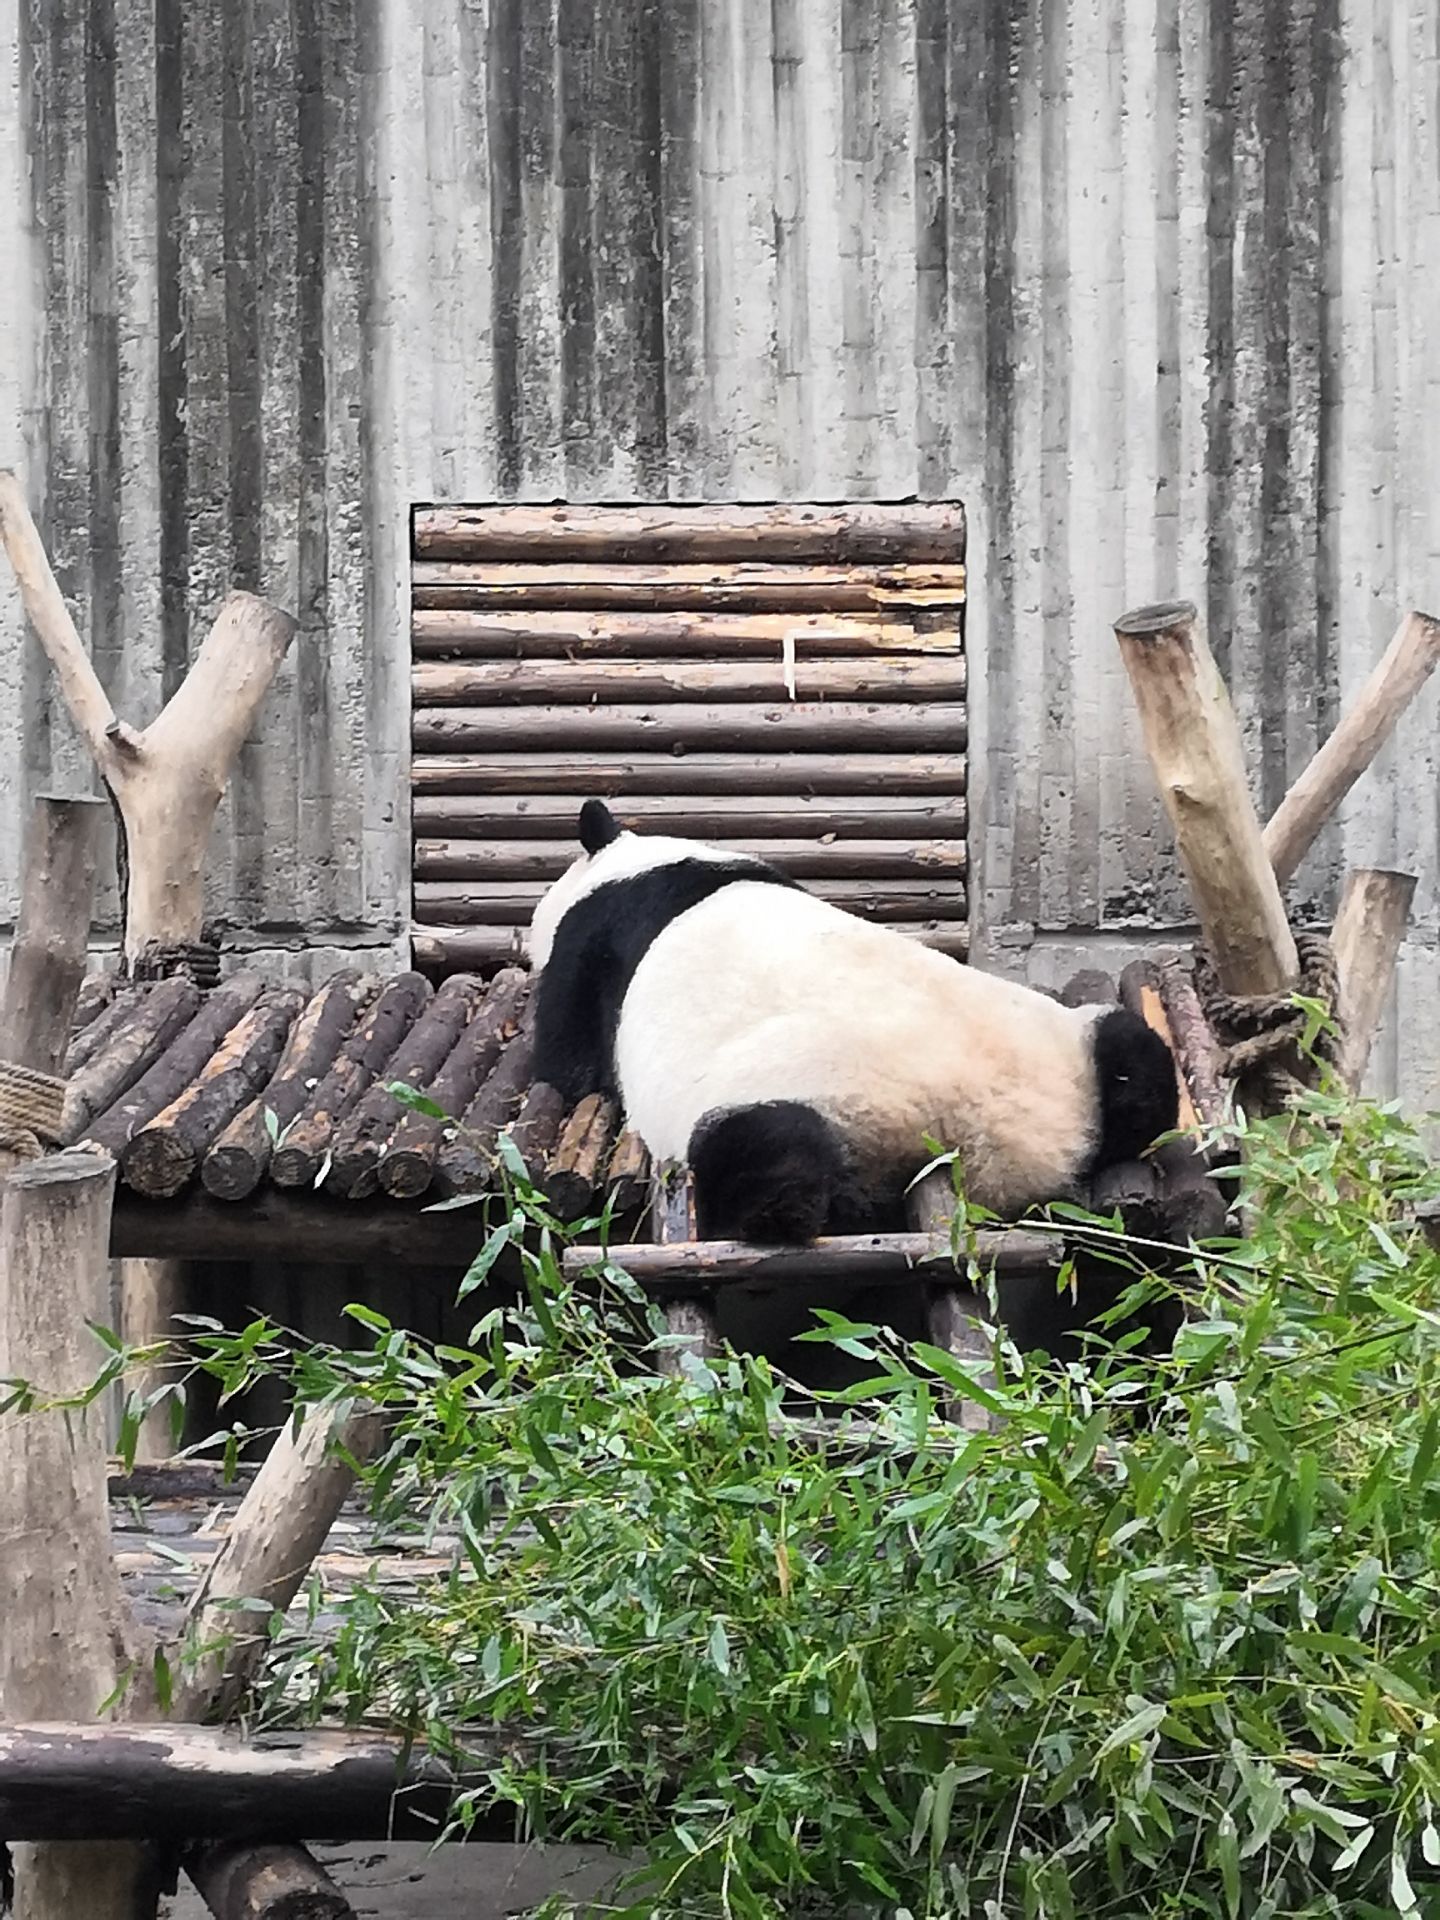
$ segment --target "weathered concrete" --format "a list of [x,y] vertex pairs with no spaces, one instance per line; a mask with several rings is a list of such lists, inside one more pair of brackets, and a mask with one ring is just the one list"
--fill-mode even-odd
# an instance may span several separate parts
[[[1185,907],[1109,634],[1125,606],[1181,593],[1201,600],[1237,698],[1260,797],[1272,806],[1383,646],[1403,606],[1440,604],[1440,340],[1426,271],[1440,255],[1440,18],[1431,0],[1373,9],[1339,0],[592,0],[249,0],[0,0],[0,459],[19,462],[108,687],[137,721],[154,713],[231,578],[292,603],[303,627],[224,820],[212,898],[257,944],[394,942],[405,922],[406,510],[419,499],[962,495],[971,509],[978,947],[1053,973],[1094,940],[1167,931]],[[1299,911],[1326,916],[1346,862],[1414,867],[1422,877],[1397,989],[1407,1045],[1381,1041],[1371,1081],[1428,1101],[1440,1062],[1434,690],[1297,877]],[[0,592],[0,925],[11,908],[24,797],[89,773],[18,621],[8,579]]]

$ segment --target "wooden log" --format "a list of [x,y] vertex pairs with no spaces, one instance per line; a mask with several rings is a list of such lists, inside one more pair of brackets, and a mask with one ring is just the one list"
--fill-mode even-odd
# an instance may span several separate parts
[[275,1143],[282,1138],[334,1063],[341,1046],[379,990],[379,978],[350,969],[335,975],[313,994],[292,1027],[273,1077],[261,1092],[235,1115],[206,1153],[201,1168],[202,1184],[216,1197],[233,1201],[248,1197],[267,1172]]
[[342,1123],[358,1103],[432,997],[432,989],[420,974],[406,971],[385,983],[359,1023],[343,1041],[333,1064],[312,1092],[271,1161],[271,1178],[278,1186],[289,1188],[314,1185]]
[[378,1191],[380,1161],[407,1112],[388,1087],[397,1082],[419,1091],[429,1087],[450,1057],[480,1003],[484,984],[473,975],[455,974],[443,983],[399,1044],[385,1070],[359,1100],[335,1136],[326,1183],[332,1191],[348,1199],[362,1199]]
[[1264,849],[1281,886],[1293,875],[1334,809],[1387,742],[1400,716],[1440,661],[1440,619],[1411,610],[1404,615],[1389,645],[1344,716],[1287,793],[1263,832]]
[[355,1911],[346,1896],[305,1847],[295,1843],[253,1845],[245,1841],[203,1847],[186,1853],[186,1871],[209,1912],[218,1920],[356,1920]]
[[[966,919],[969,898],[963,880],[917,880],[911,884],[892,883],[882,887],[871,881],[826,878],[806,890],[865,919],[882,922]],[[542,881],[491,881],[457,882],[421,880],[414,884],[415,911],[429,922],[461,925],[475,923],[528,925],[547,885]]]
[[596,1092],[581,1101],[566,1121],[547,1168],[544,1187],[553,1208],[561,1221],[576,1221],[598,1208],[606,1162],[615,1136],[618,1114],[614,1101]]
[[1161,961],[1157,967],[1157,987],[1183,1083],[1200,1125],[1219,1126],[1226,1117],[1228,1102],[1224,1084],[1222,1051],[1200,1005],[1189,969],[1176,959]]
[[[275,1841],[425,1840],[432,1842],[443,1827],[456,1781],[444,1765],[396,1738],[364,1731],[259,1732],[246,1736],[228,1728],[178,1725],[116,1726],[86,1724],[76,1715],[63,1722],[0,1726],[0,1829],[14,1836],[50,1841],[140,1838],[186,1848],[200,1832],[215,1840],[267,1834]],[[476,1839],[513,1839],[514,1806],[487,1807],[482,1795],[473,1834]],[[69,1911],[90,1920],[102,1910],[81,1897]],[[479,1764],[471,1785],[482,1785],[485,1768]]]
[[533,1062],[533,1001],[527,1001],[513,1037],[507,1042],[453,1135],[443,1141],[436,1158],[432,1185],[441,1197],[488,1190],[494,1182],[496,1144],[500,1131],[516,1122],[531,1081]]
[[202,993],[187,977],[179,976],[160,982],[139,997],[104,1049],[72,1078],[66,1090],[63,1124],[65,1141],[72,1143],[84,1134],[95,1117],[110,1110],[151,1069],[194,1016],[201,1003]]
[[748,612],[787,611],[828,613],[929,605],[964,606],[967,576],[963,565],[793,566],[740,563],[652,566],[575,563],[559,569],[549,563],[418,561],[412,565],[412,601],[414,608],[496,609],[523,608],[648,610],[702,608]]
[[[524,961],[524,927],[518,923],[511,925],[415,925],[411,930],[413,965],[442,974],[454,970],[476,971]],[[968,956],[970,931],[965,920],[916,924],[896,923],[895,931],[961,960]]]
[[475,1216],[467,1210],[453,1212],[416,1209],[380,1197],[367,1201],[327,1200],[324,1190],[300,1194],[264,1185],[241,1208],[198,1190],[161,1205],[120,1190],[112,1218],[110,1250],[114,1258],[199,1259],[224,1265],[267,1259],[325,1267],[355,1266],[390,1261],[410,1270],[426,1266],[459,1278],[475,1252]]
[[[119,987],[119,977],[108,969],[84,974],[76,998],[71,1038],[93,1022],[98,1015],[112,1004]],[[99,805],[104,803],[87,800],[88,805]]]
[[568,662],[420,661],[411,669],[414,707],[569,706],[594,702],[626,705],[680,702],[763,703],[786,697],[802,700],[900,702],[965,699],[967,686],[964,654],[792,661],[787,682],[785,660],[778,654],[768,661],[604,661],[584,664]]
[[1281,992],[1296,983],[1298,961],[1284,906],[1251,803],[1239,731],[1230,701],[1192,604],[1142,608],[1121,618],[1115,629],[1145,735],[1147,749],[1186,872],[1200,925],[1224,990],[1238,995]]
[[193,1017],[149,1069],[116,1103],[92,1120],[85,1133],[85,1143],[117,1155],[139,1129],[168,1106],[200,1076],[231,1031],[250,1010],[264,989],[263,977],[254,971],[237,974],[202,999]]
[[[848,880],[923,878],[931,874],[949,878],[967,874],[967,848],[962,839],[911,842],[855,840],[822,841],[806,839],[734,840],[725,835],[715,842],[736,856],[762,859],[798,878]],[[506,881],[557,879],[577,857],[577,843],[573,834],[560,840],[416,839],[412,869],[417,880]]]
[[550,794],[569,796],[619,796],[618,806],[652,795],[768,797],[772,795],[959,796],[965,792],[967,767],[963,738],[947,741],[938,753],[883,753],[870,743],[859,753],[788,752],[642,751],[616,758],[584,752],[529,752],[511,755],[499,741],[486,753],[417,753],[412,761],[411,781],[416,794],[536,796]]
[[207,1150],[223,1129],[268,1081],[305,999],[298,989],[274,987],[263,990],[253,1005],[225,1035],[204,1066],[182,1091],[122,1146],[119,1157],[122,1176],[129,1187],[151,1198],[171,1198],[189,1183]]
[[1348,873],[1331,935],[1340,979],[1344,1036],[1339,1063],[1340,1076],[1353,1093],[1360,1089],[1389,993],[1416,886],[1416,876],[1398,872],[1364,869]]
[[582,613],[571,609],[514,611],[415,610],[412,617],[412,652],[416,658],[569,659],[775,659],[788,647],[796,656],[863,657],[877,653],[950,654],[964,650],[957,620],[937,631],[922,631],[902,608],[890,614],[870,612],[766,614],[685,610]]
[[496,974],[479,1008],[426,1091],[448,1116],[445,1121],[411,1111],[402,1116],[378,1169],[379,1183],[386,1193],[397,1199],[417,1198],[430,1187],[442,1141],[452,1129],[451,1122],[465,1114],[505,1048],[515,1035],[528,986],[528,975],[516,967]]
[[[907,1233],[824,1237],[803,1246],[762,1248],[736,1242],[637,1243],[611,1253],[637,1283],[656,1298],[698,1297],[724,1286],[740,1285],[757,1290],[771,1290],[824,1278],[840,1285],[855,1281],[915,1285],[916,1267],[931,1261],[951,1261],[949,1234]],[[976,1257],[1002,1274],[1043,1272],[1058,1265],[1057,1241],[1037,1233],[1006,1229],[975,1233]],[[581,1273],[594,1263],[599,1249],[578,1244],[565,1250],[566,1272]]]
[[[110,1546],[102,1404],[0,1416],[0,1558],[8,1597],[0,1643],[0,1717],[9,1722],[46,1717],[89,1721],[122,1692],[129,1668],[143,1658],[143,1646],[122,1594]],[[0,1188],[0,1378],[34,1380],[48,1396],[81,1394],[96,1376],[99,1354],[88,1324],[106,1325],[111,1318],[105,1251],[115,1164],[99,1155],[69,1151],[14,1170]],[[80,1821],[66,1847],[38,1846],[0,1812],[0,1830],[10,1841],[17,1916],[40,1920],[83,1914],[96,1920],[132,1920],[142,1909],[148,1869],[140,1848],[95,1846],[96,1828]],[[48,1044],[63,1048],[67,1018]]]
[[619,1137],[612,1152],[606,1174],[606,1183],[615,1216],[627,1216],[637,1213],[649,1204],[651,1174],[650,1157],[642,1137],[632,1129],[626,1129]]
[[622,707],[425,707],[413,713],[412,742],[417,753],[628,755],[663,749],[674,755],[687,751],[717,753],[794,751],[815,754],[849,751],[878,753],[902,751],[963,753],[967,743],[968,710],[960,703],[895,704],[872,702],[808,702],[728,705],[688,703]]
[[510,1137],[525,1164],[529,1181],[536,1187],[543,1186],[546,1167],[568,1113],[566,1098],[548,1082],[533,1082],[527,1091],[516,1118],[509,1128]]
[[898,504],[773,504],[758,506],[658,505],[602,507],[583,505],[419,508],[413,519],[414,550],[421,558],[496,561],[671,563],[711,563],[750,560],[858,565],[908,561],[942,563],[964,559],[966,536],[965,512],[959,502]]
[[[623,829],[721,842],[820,841],[828,838],[909,843],[964,838],[969,818],[964,795],[923,798],[878,794],[835,797],[773,794],[712,798],[678,794],[612,800],[609,810]],[[582,797],[578,790],[568,795],[448,795],[417,792],[412,802],[412,820],[416,836],[516,842],[527,840],[568,842],[573,850]]]
[[[172,1710],[177,1719],[224,1721],[234,1712],[265,1652],[272,1615],[282,1615],[298,1591],[353,1486],[358,1462],[363,1464],[380,1441],[384,1422],[373,1406],[338,1404],[296,1411],[277,1437],[232,1519],[225,1542],[211,1560],[194,1593],[188,1610],[185,1658],[177,1663]],[[195,1828],[217,1838],[221,1829]]]
[[145,987],[125,985],[116,990],[106,1006],[91,1020],[74,1034],[65,1056],[64,1077],[71,1079],[106,1049],[146,992]]

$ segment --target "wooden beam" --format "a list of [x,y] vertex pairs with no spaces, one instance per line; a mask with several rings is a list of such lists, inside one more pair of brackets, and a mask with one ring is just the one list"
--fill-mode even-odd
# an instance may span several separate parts
[[1353,1092],[1359,1091],[1387,1000],[1416,885],[1415,875],[1363,868],[1348,873],[1331,936],[1340,978],[1344,1037],[1339,1066],[1340,1077]]
[[[266,1835],[271,1842],[435,1839],[445,1819],[454,1788],[447,1768],[381,1733],[331,1731],[260,1734],[248,1739],[229,1729],[179,1725],[110,1725],[31,1721],[0,1726],[0,1831],[17,1840],[49,1842],[144,1840],[187,1846],[199,1834],[216,1841]],[[487,1809],[481,1802],[475,1838],[513,1839],[515,1809],[507,1805]],[[93,1920],[104,1911],[82,1892],[69,1910],[70,1920]]]
[[[641,749],[618,757],[583,751],[510,753],[502,741],[483,753],[418,751],[412,759],[411,782],[416,794],[475,795],[561,795],[572,813],[578,813],[578,796],[597,794],[615,797],[617,817],[625,819],[623,808],[642,796],[731,796],[758,804],[758,797],[776,795],[945,796],[965,793],[967,768],[963,738],[953,738],[930,753],[882,753],[870,741],[860,750],[835,752],[698,750],[681,754]],[[693,831],[676,824],[670,832]]]
[[551,562],[482,562],[417,560],[412,567],[412,605],[418,609],[684,610],[696,609],[833,613],[911,607],[963,606],[966,593],[966,572],[963,564],[896,564],[882,567],[768,564],[755,562],[637,565],[573,562],[558,570]]
[[1349,710],[1291,787],[1264,830],[1264,849],[1282,886],[1292,876],[1334,809],[1387,742],[1398,720],[1440,661],[1440,619],[1413,610],[1404,615],[1389,645],[1360,690]]
[[[695,1198],[693,1174],[688,1166],[680,1162],[660,1162],[651,1168],[651,1223],[657,1245],[644,1251],[664,1256],[682,1245],[693,1243],[695,1230]],[[667,1331],[676,1343],[660,1352],[658,1364],[661,1373],[679,1375],[686,1351],[703,1360],[717,1356],[723,1348],[705,1286],[694,1286],[676,1293],[663,1308]],[[629,1272],[632,1249],[626,1249],[619,1263]]]
[[[649,1293],[659,1298],[695,1298],[724,1286],[738,1285],[764,1290],[828,1277],[843,1285],[858,1280],[914,1285],[917,1267],[933,1261],[951,1261],[949,1233],[908,1232],[904,1233],[824,1237],[802,1246],[765,1248],[729,1241],[638,1244],[610,1249],[607,1255]],[[1059,1263],[1059,1239],[1020,1230],[978,1231],[973,1242],[981,1264],[994,1263],[997,1272],[1041,1272]],[[602,1257],[600,1248],[576,1244],[564,1251],[565,1271],[580,1274]]]
[[816,563],[942,562],[963,559],[966,541],[966,515],[960,502],[909,502],[893,504],[646,505],[598,507],[583,504],[416,508],[413,526],[415,554],[428,559],[648,562],[723,562],[743,559]]
[[1250,798],[1240,734],[1227,692],[1191,603],[1146,607],[1125,615],[1115,627],[1160,793],[1172,825],[1202,931],[1214,958],[1221,987],[1235,995],[1282,992],[1297,981],[1298,961],[1283,902]]

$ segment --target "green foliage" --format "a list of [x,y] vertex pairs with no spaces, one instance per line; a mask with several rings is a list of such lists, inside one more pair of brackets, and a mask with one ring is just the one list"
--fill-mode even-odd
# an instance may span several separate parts
[[[483,1263],[523,1248],[524,1299],[483,1316],[465,1347],[430,1347],[357,1307],[371,1348],[288,1360],[304,1394],[370,1394],[394,1412],[389,1448],[370,1474],[377,1516],[388,1526],[457,1535],[463,1551],[453,1575],[416,1595],[369,1585],[340,1604],[338,1634],[278,1631],[254,1711],[268,1721],[387,1717],[480,1769],[460,1820],[500,1796],[525,1831],[646,1852],[646,1875],[618,1896],[623,1915],[750,1920],[860,1914],[915,1920],[1440,1915],[1440,1611],[1440,1262],[1404,1217],[1440,1187],[1415,1134],[1389,1110],[1314,1097],[1303,1114],[1246,1133],[1246,1239],[1207,1251],[1176,1356],[1162,1366],[1107,1352],[1062,1372],[999,1355],[999,1432],[966,1436],[940,1417],[941,1394],[968,1389],[964,1368],[933,1347],[900,1351],[878,1329],[829,1315],[819,1332],[861,1362],[866,1378],[795,1420],[796,1391],[762,1360],[731,1356],[663,1377],[652,1365],[663,1328],[614,1264],[572,1285],[560,1273],[562,1232],[523,1185],[477,1235]],[[236,1337],[200,1330],[206,1365],[233,1388],[280,1359],[274,1330],[259,1322]]]

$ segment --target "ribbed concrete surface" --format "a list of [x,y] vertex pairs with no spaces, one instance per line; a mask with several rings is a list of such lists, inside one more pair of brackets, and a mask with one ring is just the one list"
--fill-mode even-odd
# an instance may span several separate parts
[[[223,823],[212,896],[256,944],[389,942],[405,920],[406,510],[416,499],[963,495],[973,516],[977,904],[991,949],[1052,978],[1097,944],[1172,925],[1185,909],[1120,681],[1108,622],[1129,604],[1182,592],[1204,603],[1243,716],[1260,798],[1273,806],[1410,604],[1440,607],[1440,348],[1432,280],[1440,249],[1440,13],[1421,0],[719,0],[0,0],[0,460],[19,461],[108,686],[141,722],[175,681],[230,578],[295,605],[303,626]],[[1434,693],[1300,876],[1298,905],[1323,917],[1347,860],[1418,868],[1417,925],[1402,966],[1403,1064],[1391,1033],[1374,1072],[1429,1100],[1440,1064]],[[23,799],[87,773],[4,581],[0,597],[0,918],[11,909]]]

